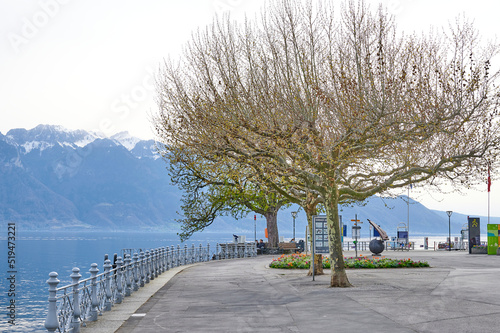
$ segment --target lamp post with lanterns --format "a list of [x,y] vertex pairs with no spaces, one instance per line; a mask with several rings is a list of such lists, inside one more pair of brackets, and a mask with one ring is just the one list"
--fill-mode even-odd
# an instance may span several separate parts
[[449,245],[448,243],[449,247],[449,251],[451,251],[451,216],[453,212],[452,211],[448,211],[446,212],[449,218]]

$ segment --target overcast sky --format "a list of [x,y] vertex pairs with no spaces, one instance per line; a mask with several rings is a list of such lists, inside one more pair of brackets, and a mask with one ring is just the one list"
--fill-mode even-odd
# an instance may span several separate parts
[[[11,128],[32,128],[39,124],[61,125],[70,129],[82,129],[99,131],[109,135],[125,130],[141,138],[153,138],[149,114],[155,112],[153,77],[164,57],[178,55],[184,42],[188,40],[192,31],[209,24],[215,14],[230,11],[234,18],[241,19],[246,15],[255,16],[265,0],[150,0],[146,1],[108,0],[104,1],[84,0],[1,0],[0,6],[0,131],[4,134]],[[486,40],[500,35],[500,2],[479,0],[471,1],[385,0],[389,12],[394,14],[399,28],[407,32],[427,30],[431,27],[445,27],[459,15],[464,14],[475,21],[477,27]],[[485,188],[466,196],[446,195],[426,196],[418,199],[430,208],[458,211],[467,214],[487,214],[487,196]],[[492,187],[492,215],[500,215],[500,198],[500,182]]]

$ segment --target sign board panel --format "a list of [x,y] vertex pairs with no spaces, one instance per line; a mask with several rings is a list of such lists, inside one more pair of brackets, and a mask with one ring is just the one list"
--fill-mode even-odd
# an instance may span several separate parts
[[497,254],[497,250],[499,247],[499,236],[498,238],[499,232],[499,225],[497,224],[487,224],[487,235],[488,245],[487,250],[489,255],[495,255]]
[[360,238],[360,231],[361,227],[359,226],[353,226],[352,229],[352,238],[355,239]]
[[474,245],[479,245],[481,244],[480,237],[480,218],[474,217],[469,217],[468,220],[469,240],[469,255],[471,252],[471,250]]
[[314,235],[314,239],[315,253],[329,253],[328,234],[327,220],[326,215],[315,215],[312,217],[313,221]]
[[401,239],[408,239],[408,231],[397,231],[398,238]]

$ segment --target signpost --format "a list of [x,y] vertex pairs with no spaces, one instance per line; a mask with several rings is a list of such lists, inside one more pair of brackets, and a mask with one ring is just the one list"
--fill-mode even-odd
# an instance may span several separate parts
[[360,231],[361,227],[356,224],[361,223],[362,223],[361,221],[357,219],[357,214],[355,214],[355,219],[350,220],[353,222],[354,222],[354,226],[352,228],[352,238],[353,238],[356,240],[354,241],[355,245],[355,252],[357,258],[357,241],[359,237],[360,239]]

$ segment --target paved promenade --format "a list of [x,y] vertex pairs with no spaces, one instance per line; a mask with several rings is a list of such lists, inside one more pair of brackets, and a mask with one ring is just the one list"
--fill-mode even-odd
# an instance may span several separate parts
[[[193,265],[170,275],[167,282],[157,281],[156,292],[145,302],[129,313],[122,313],[124,323],[114,322],[115,327],[103,325],[109,316],[127,303],[129,299],[99,319],[101,327],[92,324],[81,332],[140,332],[314,332],[457,332],[500,331],[500,256],[470,255],[463,252],[445,252],[423,251],[399,252],[385,251],[384,256],[392,258],[409,258],[428,261],[432,268],[411,269],[348,270],[348,277],[354,288],[329,288],[329,270],[314,281],[301,270],[279,270],[266,268],[274,256],[260,256],[256,258],[212,262]],[[345,256],[354,255],[349,252]]]

